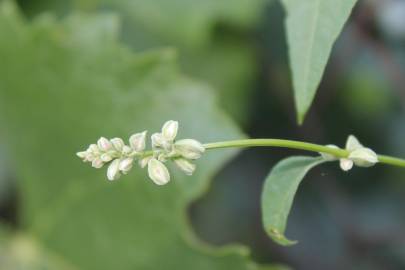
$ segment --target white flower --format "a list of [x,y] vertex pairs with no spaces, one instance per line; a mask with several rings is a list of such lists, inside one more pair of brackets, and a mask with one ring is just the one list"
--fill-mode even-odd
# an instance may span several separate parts
[[351,152],[358,149],[363,148],[365,147],[358,141],[358,140],[354,135],[350,135],[347,140],[346,143],[346,150],[350,151]]
[[154,158],[153,158],[149,160],[148,165],[148,174],[149,176],[155,184],[159,185],[163,185],[167,184],[170,180],[170,175],[165,165],[161,162]]
[[[370,167],[378,163],[378,157],[376,153],[372,150],[363,146],[358,140],[355,136],[351,135],[347,139],[345,148],[349,153],[348,157],[339,159],[340,162],[340,168],[344,171],[348,171],[352,169],[354,165],[361,167]],[[327,161],[333,161],[338,159],[338,158],[332,155],[325,153],[320,153],[323,158]],[[339,149],[336,145],[328,145],[326,146],[335,149]]]
[[163,125],[162,130],[162,136],[164,139],[165,140],[170,142],[174,141],[174,140],[177,135],[178,127],[178,123],[177,121],[169,120]]
[[346,158],[342,158],[341,160],[340,158],[340,166],[343,171],[348,171],[352,168],[354,164],[352,160]]
[[99,149],[100,150],[106,152],[112,149],[113,145],[112,144],[109,140],[104,137],[102,137],[97,141],[97,145]]
[[349,158],[353,161],[356,166],[363,167],[370,167],[378,163],[378,158],[376,153],[372,150],[368,148],[361,148],[357,149],[350,153]]
[[340,158],[340,165],[341,169],[345,171],[349,171],[355,165],[361,167],[370,167],[378,163],[378,157],[376,153],[372,150],[363,146],[355,136],[350,135],[347,140],[345,149],[350,152],[347,158]]
[[199,142],[193,139],[182,139],[184,140],[180,140],[175,143],[175,149],[178,154],[187,159],[193,159],[191,160],[199,159],[204,152],[205,150],[204,146]]
[[147,131],[145,131],[131,135],[129,139],[129,145],[126,145],[121,138],[114,138],[110,140],[104,137],[99,138],[96,144],[91,144],[86,151],[77,152],[76,155],[85,162],[91,162],[92,166],[96,168],[101,168],[104,164],[108,164],[107,177],[110,181],[118,179],[123,174],[127,174],[132,168],[135,161],[142,168],[148,167],[148,174],[152,181],[158,185],[162,185],[167,184],[170,180],[170,174],[163,162],[173,161],[178,168],[188,175],[192,175],[197,166],[190,161],[200,158],[205,150],[204,146],[198,141],[191,139],[186,139],[175,141],[178,131],[179,125],[177,121],[170,120],[164,123],[160,133],[155,133],[151,136],[152,142],[152,147],[151,151],[145,151],[146,145],[146,137]]
[[121,159],[119,166],[119,170],[125,174],[127,174],[131,169],[133,165],[133,158],[126,158],[122,160]]
[[174,159],[175,164],[187,175],[192,175],[196,168],[196,165],[192,163],[186,159],[182,158],[178,158]]
[[116,160],[112,161],[108,168],[107,172],[107,176],[108,180],[112,181],[118,179],[120,176],[119,166],[120,164],[120,159],[114,159]]
[[129,140],[131,148],[135,151],[138,152],[143,152],[146,146],[146,135],[147,131],[143,131],[145,132],[137,133],[132,135]]

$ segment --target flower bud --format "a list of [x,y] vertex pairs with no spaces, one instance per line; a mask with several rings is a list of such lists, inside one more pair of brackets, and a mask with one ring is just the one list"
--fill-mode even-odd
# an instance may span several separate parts
[[196,168],[196,165],[192,163],[186,159],[182,158],[176,158],[178,159],[174,159],[175,164],[187,175],[192,175]]
[[104,162],[109,162],[113,159],[112,158],[109,154],[105,153],[101,155],[100,159]]
[[123,172],[124,174],[128,173],[131,169],[133,165],[133,158],[128,158],[121,160],[119,166],[119,170]]
[[133,150],[132,149],[132,148],[126,145],[124,145],[123,150],[122,149],[123,154],[127,155],[131,154]]
[[346,145],[346,150],[351,151],[353,151],[360,148],[363,148],[363,146],[354,135],[350,135],[347,140]]
[[105,152],[111,150],[112,148],[112,144],[109,140],[104,137],[102,137],[97,141],[97,145],[100,150]]
[[162,146],[166,143],[163,137],[160,133],[154,133],[154,135],[153,133],[151,137],[152,143],[152,147],[155,148],[164,147]]
[[182,156],[187,159],[192,159],[192,160],[200,158],[203,153],[204,153],[205,149],[201,143],[193,139],[182,139],[184,140],[180,140],[175,143],[175,148],[176,152]]
[[116,150],[120,152],[123,150],[124,145],[125,145],[123,140],[120,138],[115,138],[111,139],[111,142],[113,146],[115,149]]
[[77,156],[85,161],[86,161],[87,153],[88,155],[87,151],[80,151],[82,152],[77,152],[76,154]]
[[147,131],[145,131],[143,132],[134,134],[129,138],[130,145],[134,151],[138,152],[142,152],[145,148],[146,144],[146,135]]
[[100,150],[96,144],[91,144],[87,150],[87,151],[92,153],[92,154],[96,155],[100,153]]
[[354,162],[356,166],[363,167],[370,167],[378,163],[378,158],[376,153],[372,150],[368,148],[360,148],[350,153],[349,158]]
[[97,158],[93,160],[92,163],[92,167],[97,168],[97,169],[102,167],[104,165],[103,161],[99,158]]
[[169,141],[173,141],[177,135],[178,127],[178,123],[177,121],[169,120],[163,125],[162,130],[162,135],[165,140]]
[[163,185],[167,184],[170,180],[170,175],[165,165],[161,162],[154,158],[153,158],[149,160],[148,165],[148,174],[149,176],[155,184],[159,185]]
[[115,159],[109,166],[107,172],[107,176],[108,180],[112,181],[118,179],[120,176],[119,167],[120,163],[120,159]]
[[96,157],[94,153],[93,155],[93,152],[89,150],[87,150],[86,153],[87,153],[84,161],[87,162],[92,162]]
[[352,169],[353,165],[353,161],[349,159],[343,158],[341,159],[340,160],[340,166],[343,171],[350,171],[348,170]]
[[152,156],[149,156],[142,158],[138,161],[139,165],[141,168],[145,168],[148,164],[149,160],[153,158]]

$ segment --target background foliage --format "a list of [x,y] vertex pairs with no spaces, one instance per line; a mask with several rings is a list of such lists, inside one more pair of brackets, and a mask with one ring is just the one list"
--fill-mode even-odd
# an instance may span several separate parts
[[[394,168],[378,167],[366,170],[357,169],[347,174],[340,171],[335,164],[321,166],[311,171],[297,193],[287,230],[287,237],[299,241],[299,245],[289,248],[278,247],[263,232],[260,213],[260,193],[265,177],[277,161],[294,152],[271,149],[254,149],[239,153],[228,151],[209,152],[198,164],[197,174],[191,178],[176,174],[172,184],[159,189],[139,170],[112,184],[105,181],[105,170],[96,171],[82,164],[73,154],[101,136],[126,136],[138,130],[157,130],[164,121],[172,118],[181,121],[180,137],[192,137],[207,142],[243,137],[242,133],[255,137],[280,137],[343,145],[348,134],[355,133],[362,142],[379,152],[405,156],[405,146],[403,142],[405,97],[403,77],[405,60],[404,0],[359,1],[346,26],[331,23],[337,35],[344,29],[334,48],[317,96],[303,126],[296,126],[292,89],[295,75],[290,73],[287,48],[289,25],[284,29],[285,7],[278,1],[197,1],[185,0],[165,1],[93,0],[59,1],[0,1],[0,192],[0,269],[162,269],[162,264],[167,269],[274,269],[281,263],[300,269],[401,269],[405,268],[404,197],[403,171]],[[251,257],[245,247],[222,245],[241,242],[251,249]]]

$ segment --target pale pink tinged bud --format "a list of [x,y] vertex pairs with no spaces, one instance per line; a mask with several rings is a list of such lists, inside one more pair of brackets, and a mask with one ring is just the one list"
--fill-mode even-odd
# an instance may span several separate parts
[[121,161],[120,162],[119,166],[119,170],[123,172],[124,174],[128,173],[131,169],[133,165],[133,158],[126,158]]
[[103,162],[109,162],[113,159],[112,158],[109,154],[105,153],[106,154],[101,155],[101,157],[100,157]]
[[99,158],[97,158],[93,160],[92,163],[92,167],[97,168],[97,169],[102,167],[104,165],[103,161]]
[[163,125],[162,130],[162,135],[165,140],[169,141],[173,141],[177,135],[178,129],[178,123],[177,121],[169,120]]
[[192,175],[196,168],[196,165],[187,160],[183,158],[178,158],[174,160],[175,164],[187,175]]
[[108,180],[112,181],[117,179],[121,176],[120,175],[119,169],[120,161],[119,159],[115,159],[109,166],[107,172],[107,176]]
[[115,138],[111,139],[111,142],[113,146],[115,149],[116,150],[120,152],[123,150],[124,145],[125,145],[123,140],[120,138]]
[[134,151],[138,152],[142,152],[145,149],[146,145],[146,137],[147,131],[143,131],[145,132],[137,133],[131,136],[129,140],[130,144],[130,145]]
[[113,146],[111,142],[107,139],[103,137],[102,137],[98,140],[97,145],[100,150],[105,152],[111,150]]
[[352,160],[344,158],[343,158],[341,159],[340,160],[340,166],[343,171],[350,171],[348,170],[352,169],[353,165],[354,164]]
[[149,160],[148,165],[148,174],[151,179],[155,184],[159,185],[163,185],[167,184],[170,180],[170,175],[168,170],[165,165],[161,162],[154,158],[153,158]]
[[200,158],[203,153],[204,153],[205,149],[203,145],[199,142],[193,139],[182,139],[184,140],[180,140],[175,143],[175,148],[176,152],[182,156],[187,159],[192,159],[192,160]]

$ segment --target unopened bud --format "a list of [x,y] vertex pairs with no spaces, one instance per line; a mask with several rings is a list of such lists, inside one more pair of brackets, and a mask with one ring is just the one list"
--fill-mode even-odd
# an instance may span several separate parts
[[111,150],[112,148],[112,144],[109,140],[104,137],[102,137],[97,141],[97,145],[100,150],[105,152]]
[[133,158],[128,158],[121,160],[119,166],[119,170],[123,172],[124,174],[128,173],[131,169],[133,165]]
[[185,158],[194,160],[200,158],[203,153],[204,153],[205,149],[201,143],[193,139],[182,139],[184,140],[180,140],[175,143],[175,148],[176,152]]
[[352,169],[353,165],[353,161],[349,159],[343,158],[341,159],[340,160],[340,166],[343,171],[350,171],[348,170]]
[[107,172],[107,176],[108,180],[112,181],[118,179],[120,176],[119,167],[120,163],[120,159],[115,159],[109,166]]
[[196,168],[196,165],[192,163],[186,159],[182,158],[176,158],[178,159],[174,159],[175,164],[187,175],[192,175]]
[[177,135],[178,129],[178,123],[177,121],[169,120],[163,125],[162,130],[162,135],[165,140],[169,141],[173,141]]
[[159,185],[163,185],[167,184],[170,180],[170,175],[165,165],[161,162],[154,158],[153,158],[149,160],[148,165],[148,174],[149,176],[155,184]]
[[363,167],[370,167],[378,163],[378,158],[376,153],[372,150],[368,148],[360,148],[350,153],[349,158],[354,162],[356,166]]
[[145,168],[148,164],[149,160],[153,158],[152,156],[148,156],[148,157],[141,158],[138,162],[140,167],[143,168]]
[[97,158],[93,160],[92,163],[92,167],[97,168],[97,169],[102,167],[104,165],[103,161],[99,158]]
[[111,144],[112,142],[113,146],[115,149],[116,150],[120,152],[123,150],[124,145],[125,145],[123,140],[120,138],[114,138],[112,139],[111,140]]
[[106,154],[102,154],[100,158],[103,162],[109,162],[113,159],[112,158],[109,154],[105,153]]
[[137,133],[131,136],[129,140],[130,144],[130,145],[134,151],[138,152],[142,152],[145,148],[146,144],[146,131],[139,133]]

